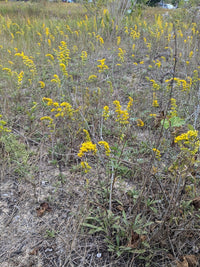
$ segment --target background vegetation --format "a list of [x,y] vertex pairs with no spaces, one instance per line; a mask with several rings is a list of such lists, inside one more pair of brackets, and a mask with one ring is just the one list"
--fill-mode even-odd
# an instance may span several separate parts
[[0,2],[0,123],[1,233],[1,250],[0,258],[1,266],[198,266],[200,251],[200,234],[199,230],[200,206],[199,139],[200,59],[199,55],[200,43],[199,9],[191,1],[181,8],[172,11],[156,8],[132,6],[131,12],[127,13],[126,2],[110,1],[106,3],[98,0],[95,5],[68,4],[64,3]]

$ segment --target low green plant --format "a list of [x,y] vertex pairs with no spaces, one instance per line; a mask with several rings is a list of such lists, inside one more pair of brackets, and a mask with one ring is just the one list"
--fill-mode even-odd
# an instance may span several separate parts
[[[28,166],[29,152],[28,152],[24,143],[20,142],[16,135],[15,136],[7,126],[6,128],[6,121],[2,120],[0,120],[0,145],[2,157],[2,164],[6,164],[9,168],[11,165],[14,170],[15,173],[20,177],[24,176],[27,172],[28,170]],[[2,115],[0,115],[1,119]]]
[[[98,233],[103,236],[105,244],[106,244],[108,251],[115,253],[119,257],[125,253],[133,253],[137,255],[144,253],[146,249],[149,245],[147,241],[145,241],[144,235],[147,234],[146,228],[152,224],[152,222],[148,222],[144,223],[144,218],[142,218],[141,214],[138,214],[134,221],[130,218],[128,219],[125,211],[124,210],[119,214],[114,214],[111,210],[102,210],[99,206],[96,210],[96,212],[92,211],[90,216],[88,216],[82,226],[89,229],[89,234],[94,235]],[[135,235],[138,237],[133,240],[133,235]]]
[[14,134],[10,133],[0,136],[0,144],[2,148],[3,146],[3,152],[4,158],[3,160],[7,162],[8,166],[12,166],[14,170],[18,177],[23,177],[28,173],[29,163],[28,165],[29,154],[24,143],[20,142]]
[[57,232],[54,230],[46,230],[46,234],[45,237],[54,238],[56,237]]

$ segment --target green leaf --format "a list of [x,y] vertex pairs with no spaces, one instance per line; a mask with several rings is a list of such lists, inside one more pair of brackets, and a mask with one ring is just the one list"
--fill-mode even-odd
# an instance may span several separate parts
[[134,253],[137,254],[142,254],[146,252],[146,250],[145,249],[142,249],[138,250],[134,250]]
[[116,235],[116,241],[118,247],[120,243],[119,237],[120,236]]
[[150,248],[150,247],[149,243],[148,243],[144,241],[142,243],[145,247]]
[[93,230],[93,232],[102,232],[100,231],[105,232],[105,231],[103,228],[96,226],[86,223],[84,223],[81,225],[89,228],[92,228]]
[[187,126],[189,130],[195,131],[193,130],[195,130],[193,126],[190,124],[187,125]]
[[167,129],[168,129],[170,125],[168,120],[166,118],[165,120],[161,120],[161,126],[162,124],[164,128]]
[[127,225],[128,225],[127,217],[125,211],[123,209],[122,214],[124,219],[124,223]]
[[177,117],[175,116],[171,118],[170,117],[171,127],[179,127],[185,124],[185,120],[180,118],[181,117]]

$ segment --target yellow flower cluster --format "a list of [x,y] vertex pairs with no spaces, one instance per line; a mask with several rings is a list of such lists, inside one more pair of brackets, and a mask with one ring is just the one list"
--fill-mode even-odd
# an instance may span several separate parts
[[176,110],[177,106],[176,103],[176,99],[172,98],[171,98],[171,115],[172,117],[177,116],[177,111]]
[[186,133],[184,133],[176,137],[174,140],[175,143],[178,143],[179,146],[182,151],[186,151],[192,154],[193,155],[195,155],[199,149],[200,145],[200,142],[198,138],[198,131],[196,130],[190,130]]
[[63,63],[58,64],[60,65],[60,68],[64,76],[68,77],[68,73],[66,67],[67,66]]
[[[138,39],[139,39],[140,35],[140,32],[137,31],[137,25],[135,25],[134,29],[132,28],[130,28],[130,37],[134,38],[133,39],[133,40]],[[128,30],[124,31],[127,33],[128,33]]]
[[105,154],[108,156],[110,156],[111,151],[109,145],[106,141],[102,141],[98,142],[99,145],[103,145],[105,150]]
[[129,101],[125,110],[122,110],[122,108],[119,101],[117,100],[113,101],[113,103],[116,107],[115,106],[115,111],[117,115],[117,117],[116,121],[120,122],[122,124],[128,124],[129,122],[129,113],[130,109],[133,104],[133,100],[130,96],[129,98]]
[[106,70],[110,68],[105,64],[105,60],[107,59],[103,58],[105,59],[98,60],[96,61],[100,62],[100,65],[97,65],[98,69],[99,67],[99,72],[104,72],[102,71]]
[[[93,156],[94,155],[96,154],[98,150],[97,149],[97,145],[93,143],[92,142],[88,131],[84,129],[83,130],[86,135],[85,140],[87,140],[83,143],[82,144],[79,150],[78,157],[82,158],[88,152],[93,152]],[[106,156],[110,156],[111,150],[109,144],[105,141],[100,141],[97,143],[101,146],[102,145],[104,147]],[[82,167],[85,171],[86,174],[91,168],[87,162],[86,161],[82,161],[81,164]]]
[[23,54],[25,53],[23,52],[19,53],[15,53],[15,56],[18,56],[22,58],[24,65],[26,65],[29,69],[30,73],[34,76],[37,74],[37,70],[35,65],[32,59],[32,57],[29,57]]
[[8,75],[12,76],[13,75],[13,71],[9,68],[2,68],[2,70],[7,72]]
[[96,35],[96,39],[99,41],[100,45],[103,45],[104,44],[104,40],[103,39],[100,35]]
[[74,111],[75,112],[76,112],[68,102],[63,102],[60,104],[57,102],[52,102],[54,101],[50,98],[43,97],[43,101],[47,103],[48,106],[52,106],[51,112],[55,112],[55,118],[60,117],[64,117],[69,116],[67,117],[73,118]]
[[4,126],[8,123],[5,122],[7,121],[1,120],[2,116],[0,113],[0,133],[3,132],[11,132],[11,130],[10,130],[6,127]]
[[103,116],[105,120],[107,120],[109,116],[109,107],[108,106],[104,106],[103,111],[103,115],[101,116]]
[[[186,91],[189,92],[192,84],[192,79],[191,77],[187,77],[187,80],[182,79],[175,77],[174,80],[176,83],[176,87],[178,88],[182,88],[182,91]],[[170,83],[172,80],[172,78],[170,79],[165,80],[166,83]]]
[[155,152],[155,155],[158,160],[160,160],[161,157],[160,150],[159,150],[155,148],[151,149]]
[[119,50],[118,55],[118,61],[123,62],[125,61],[124,58],[126,51],[126,50],[121,49],[123,48],[118,48],[118,52]]
[[159,69],[161,67],[161,63],[158,59],[157,62],[156,61],[155,66],[157,66]]
[[90,75],[88,79],[88,81],[93,81],[97,79],[97,76],[95,75]]
[[58,84],[59,88],[61,86],[61,82],[59,77],[56,73],[54,76],[54,79],[51,79],[51,82]]
[[62,63],[66,65],[67,67],[70,60],[71,60],[70,55],[70,50],[69,50],[65,41],[61,41],[59,48],[59,50],[55,50],[54,48],[54,50],[56,54],[57,60],[58,58],[59,63]]
[[85,154],[86,153],[91,151],[92,152],[94,153],[92,154],[96,154],[97,151],[96,144],[93,144],[92,141],[87,141],[83,143],[82,144],[78,154],[79,157],[83,157]]
[[86,129],[83,129],[83,131],[86,135],[85,140],[87,141],[91,141],[91,139],[89,133]]
[[49,121],[49,124],[52,124],[53,123],[53,119],[49,116],[44,116],[40,118],[41,121],[45,120]]
[[18,83],[17,81],[18,85],[18,90],[21,86],[22,82],[24,74],[24,73],[25,72],[21,71],[18,76]]
[[81,54],[81,59],[83,64],[85,64],[85,63],[87,60],[87,56],[88,56],[86,51],[82,51]]
[[45,82],[41,81],[39,81],[39,83],[42,90],[45,86]]
[[184,133],[176,137],[174,141],[176,143],[180,141],[184,141],[184,140],[188,142],[189,141],[196,140],[196,139],[198,136],[198,132],[197,130],[191,131],[193,130],[190,130],[186,133]]
[[91,167],[86,161],[82,161],[81,164],[82,169],[83,168],[85,173],[88,173],[91,168]]
[[44,96],[43,101],[47,102],[47,105],[50,106],[53,104],[53,100],[51,98],[47,98],[45,97]]
[[155,107],[159,107],[158,101],[156,95],[155,91],[154,93],[153,91],[153,101],[152,106]]
[[120,103],[118,100],[116,100],[112,103],[116,106],[115,111],[117,113],[117,117],[116,121],[120,122],[122,124],[127,124],[129,123],[128,118],[129,120],[129,114],[127,110],[125,109],[126,110],[122,110]]
[[130,111],[130,109],[133,104],[133,98],[131,97],[129,97],[129,101],[127,105],[127,110]]
[[139,127],[143,127],[144,126],[144,122],[140,119],[137,119],[137,126]]
[[157,84],[155,80],[151,79],[150,82],[152,82],[152,86],[154,91],[157,90],[161,89],[160,88],[160,85],[158,83]]
[[121,36],[117,36],[117,46],[119,46],[121,42]]
[[53,62],[54,60],[54,56],[51,54],[47,54],[44,56],[49,57]]

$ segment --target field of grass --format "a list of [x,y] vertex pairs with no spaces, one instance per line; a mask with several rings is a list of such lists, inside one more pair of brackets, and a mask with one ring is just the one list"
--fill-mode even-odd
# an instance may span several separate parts
[[126,16],[122,9],[117,10],[114,5],[96,7],[62,3],[0,2],[0,232],[0,263],[1,267],[54,266],[93,266],[164,266],[198,266],[200,258],[200,185],[199,154],[200,140],[198,131],[200,127],[200,12],[198,8],[179,9],[167,11],[156,8],[137,8],[130,14]]

